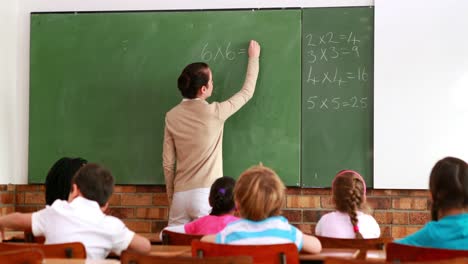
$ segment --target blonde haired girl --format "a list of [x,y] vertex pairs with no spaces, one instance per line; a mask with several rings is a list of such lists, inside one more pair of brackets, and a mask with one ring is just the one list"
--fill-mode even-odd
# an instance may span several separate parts
[[321,251],[321,245],[318,239],[312,236],[303,234],[299,229],[288,223],[287,219],[280,215],[280,210],[285,200],[285,187],[283,183],[276,173],[271,169],[260,165],[251,168],[242,173],[235,185],[234,192],[234,197],[236,205],[243,219],[229,224],[222,231],[215,235],[204,236],[201,241],[213,242],[223,244],[251,245],[270,244],[295,243],[298,249],[312,253],[317,253]]

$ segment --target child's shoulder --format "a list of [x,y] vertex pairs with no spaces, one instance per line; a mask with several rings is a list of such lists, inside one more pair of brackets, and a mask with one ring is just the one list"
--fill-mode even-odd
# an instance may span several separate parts
[[68,206],[69,202],[65,200],[62,200],[58,199],[56,200],[50,205],[46,205],[46,208],[51,207],[59,207]]
[[238,216],[230,215],[229,214],[227,215],[220,216],[221,221],[226,222],[224,223],[229,223],[234,222],[241,219],[242,218],[236,217]]
[[274,225],[285,225],[283,224],[289,225],[289,223],[287,219],[283,216],[272,216],[262,220],[256,221],[251,220],[244,218],[239,218],[235,221],[229,223],[228,225],[232,228],[244,227],[251,226],[252,228],[257,227],[269,226]]
[[364,212],[358,211],[357,214],[358,218],[370,219],[374,219],[374,217],[370,214]]
[[350,216],[346,213],[341,212],[337,211],[331,211],[321,216],[321,219],[325,219],[342,218],[346,218]]
[[43,209],[40,211],[55,212],[61,212],[70,211],[71,209],[70,203],[68,201],[57,199],[50,205],[48,205]]

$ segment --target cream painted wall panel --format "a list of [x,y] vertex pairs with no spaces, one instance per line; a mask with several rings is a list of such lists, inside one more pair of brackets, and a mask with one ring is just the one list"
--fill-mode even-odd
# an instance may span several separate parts
[[16,173],[15,168],[12,163],[15,150],[14,141],[16,137],[15,132],[15,124],[14,99],[16,95],[17,51],[17,0],[4,0],[0,2],[0,183],[13,183]]

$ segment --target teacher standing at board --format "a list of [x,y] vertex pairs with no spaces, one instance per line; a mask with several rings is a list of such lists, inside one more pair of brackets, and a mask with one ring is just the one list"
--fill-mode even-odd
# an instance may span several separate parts
[[244,83],[240,91],[224,102],[214,102],[210,104],[205,100],[211,96],[213,89],[213,76],[208,64],[200,62],[187,65],[178,78],[178,87],[183,97],[183,101],[166,113],[163,149],[163,164],[167,193],[170,205],[169,218],[169,226],[184,224],[198,218],[209,214],[211,209],[208,202],[209,193],[211,185],[216,179],[223,176],[222,151],[222,145],[224,122],[250,100],[254,93],[259,69],[260,45],[256,41],[250,40],[248,51],[248,62],[247,71]]

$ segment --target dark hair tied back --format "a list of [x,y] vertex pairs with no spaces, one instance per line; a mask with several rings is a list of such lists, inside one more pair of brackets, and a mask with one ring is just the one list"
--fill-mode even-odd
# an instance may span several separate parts
[[233,195],[233,191],[235,183],[234,179],[230,177],[221,177],[215,181],[211,187],[210,191],[209,202],[212,207],[211,215],[221,215],[226,214],[233,210],[235,206],[234,201]]
[[191,80],[190,76],[186,73],[184,71],[184,74],[183,72],[179,78],[181,78],[181,82],[184,82],[180,84],[185,88],[183,89],[187,90],[189,88]]
[[209,66],[205,63],[201,62],[197,62],[188,65],[185,67],[178,79],[178,87],[181,93],[184,98],[192,99],[196,98],[198,92],[201,87],[208,84],[209,78]]
[[453,157],[447,157],[435,163],[430,175],[429,185],[432,198],[431,214],[433,220],[438,220],[440,213],[450,209],[463,209],[468,207],[468,166],[466,162],[460,159]]
[[45,189],[46,204],[51,205],[57,199],[63,200],[67,200],[70,192],[72,178],[77,171],[85,164],[87,163],[87,160],[80,158],[75,158],[63,157],[55,162],[49,171],[46,178],[45,183],[46,191]]

